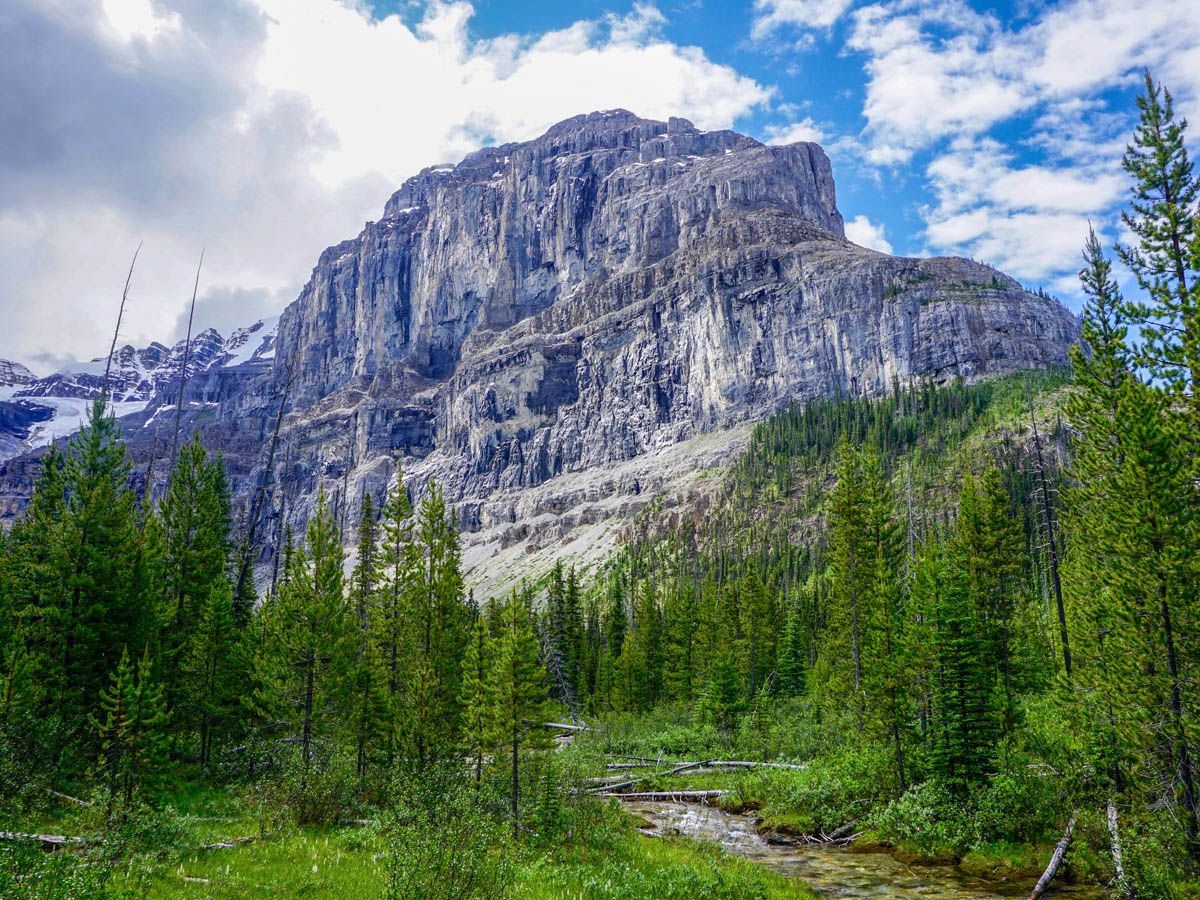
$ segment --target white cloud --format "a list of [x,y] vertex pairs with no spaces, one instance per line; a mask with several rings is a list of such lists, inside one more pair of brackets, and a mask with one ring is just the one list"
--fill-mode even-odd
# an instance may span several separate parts
[[208,250],[200,288],[211,323],[227,332],[242,305],[254,312],[295,295],[323,247],[356,233],[402,180],[426,165],[457,159],[482,143],[529,139],[562,118],[597,109],[624,107],[648,117],[687,116],[702,128],[723,128],[772,99],[773,90],[661,35],[662,12],[641,2],[626,15],[579,21],[557,31],[476,41],[469,30],[472,5],[432,1],[414,26],[397,16],[375,18],[356,0],[11,0],[0,36],[0,186],[0,303],[7,328],[0,335],[0,356],[95,355],[103,350],[130,254],[143,239],[124,339],[168,339],[176,328],[201,248]]
[[860,214],[845,223],[845,232],[848,239],[856,244],[888,254],[893,252],[892,244],[886,239],[884,227],[880,224],[872,223],[868,217]]
[[[970,255],[1004,268],[1020,277],[1058,283],[1075,269],[1089,217],[1101,227],[1111,219],[1127,183],[1118,163],[1129,131],[1130,110],[1110,111],[1102,92],[1134,85],[1147,65],[1173,89],[1182,112],[1200,111],[1200,20],[1193,0],[1073,0],[1040,8],[1022,26],[1006,26],[993,16],[977,12],[963,0],[902,0],[870,5],[854,12],[849,48],[864,55],[867,75],[863,158],[872,165],[889,167],[923,157],[933,201],[923,208],[926,242],[930,250]],[[1029,129],[1019,147],[1020,158],[990,136],[998,126],[1028,121]]]
[[803,31],[810,31],[827,29],[837,22],[851,5],[854,0],[755,0],[751,36],[757,40],[763,39],[782,28],[791,27]]
[[809,142],[820,143],[827,139],[825,131],[811,118],[807,117],[800,121],[785,125],[769,125],[764,128],[766,143],[774,145],[782,145],[800,142]]

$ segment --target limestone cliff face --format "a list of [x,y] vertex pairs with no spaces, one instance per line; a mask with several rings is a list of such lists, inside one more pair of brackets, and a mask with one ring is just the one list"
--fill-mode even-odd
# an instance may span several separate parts
[[281,396],[288,407],[272,476],[288,495],[285,517],[299,521],[322,483],[349,522],[364,492],[380,496],[401,463],[418,490],[435,476],[462,511],[464,527],[500,545],[497,529],[528,537],[530,518],[566,517],[581,504],[623,492],[644,495],[656,487],[654,465],[640,467],[632,483],[604,475],[704,434],[760,419],[791,399],[885,391],[895,380],[977,378],[1018,369],[1062,365],[1078,332],[1076,321],[1059,303],[1030,294],[996,270],[961,259],[903,260],[846,242],[828,158],[815,143],[771,148],[733,132],[700,132],[685,120],[647,121],[620,110],[567,119],[534,141],[479,150],[455,166],[433,166],[408,181],[387,202],[382,219],[322,254],[306,288],[280,319],[271,372],[201,380],[188,393],[217,409],[194,421],[226,448],[235,480],[242,488],[262,478],[263,453]]

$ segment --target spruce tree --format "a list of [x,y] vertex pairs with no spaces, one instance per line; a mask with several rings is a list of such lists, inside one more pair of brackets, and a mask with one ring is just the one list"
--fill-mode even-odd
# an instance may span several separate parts
[[232,589],[228,581],[223,580],[213,586],[198,615],[181,668],[180,701],[178,707],[189,715],[188,724],[195,730],[199,748],[199,764],[204,767],[211,765],[214,747],[220,738],[230,735],[237,728],[241,698],[247,675],[240,636],[234,620],[232,601]]
[[129,589],[136,578],[137,537],[132,492],[128,486],[130,467],[115,421],[99,399],[93,404],[85,427],[73,437],[62,475],[66,498],[59,526],[53,532],[52,563],[61,574],[62,593],[50,598],[41,613],[47,627],[47,637],[60,673],[57,705],[69,721],[95,707],[108,676],[118,663],[117,647],[145,645],[153,627],[152,611],[142,607],[142,595]]
[[402,473],[398,471],[396,481],[384,506],[381,525],[381,545],[377,554],[381,570],[376,614],[370,623],[386,674],[388,699],[385,728],[386,759],[389,766],[394,762],[411,719],[411,698],[407,691],[405,660],[415,651],[413,606],[419,567],[419,556],[412,537],[412,510],[404,486]]
[[998,737],[998,720],[994,706],[994,675],[987,637],[979,627],[962,558],[935,542],[928,547],[917,563],[912,593],[915,606],[930,612],[935,636],[934,715],[933,763],[937,772],[954,788],[964,793],[987,777]]

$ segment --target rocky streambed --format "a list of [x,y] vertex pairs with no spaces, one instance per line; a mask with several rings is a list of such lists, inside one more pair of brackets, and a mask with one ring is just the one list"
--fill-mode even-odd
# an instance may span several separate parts
[[[645,829],[649,834],[679,834],[717,842],[730,851],[789,877],[798,877],[819,892],[841,897],[918,897],[933,900],[985,900],[1027,896],[1033,882],[980,878],[951,865],[908,864],[885,852],[863,852],[829,844],[775,844],[756,831],[752,819],[702,804],[649,801],[630,801],[624,807],[654,827]],[[1099,900],[1105,893],[1095,886],[1057,885],[1044,896],[1077,900]]]

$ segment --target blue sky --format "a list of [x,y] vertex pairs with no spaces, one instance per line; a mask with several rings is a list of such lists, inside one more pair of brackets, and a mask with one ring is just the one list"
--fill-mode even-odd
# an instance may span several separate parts
[[529,139],[563,117],[600,108],[625,107],[647,117],[686,116],[703,128],[731,127],[765,141],[818,140],[830,155],[851,240],[900,254],[961,254],[985,261],[1078,307],[1074,273],[1089,220],[1109,243],[1120,238],[1118,211],[1127,187],[1119,164],[1142,68],[1148,66],[1173,89],[1182,111],[1200,124],[1200,0],[1072,0],[987,3],[980,0],[700,0],[536,2],[400,0],[7,0],[0,19],[0,232],[0,353],[44,369],[99,353],[130,253],[143,240],[125,339],[136,343],[177,338],[197,256],[206,248],[198,317],[224,332],[280,309],[297,294],[322,248],[356,233],[404,178],[429,164],[457,160],[482,142]]

